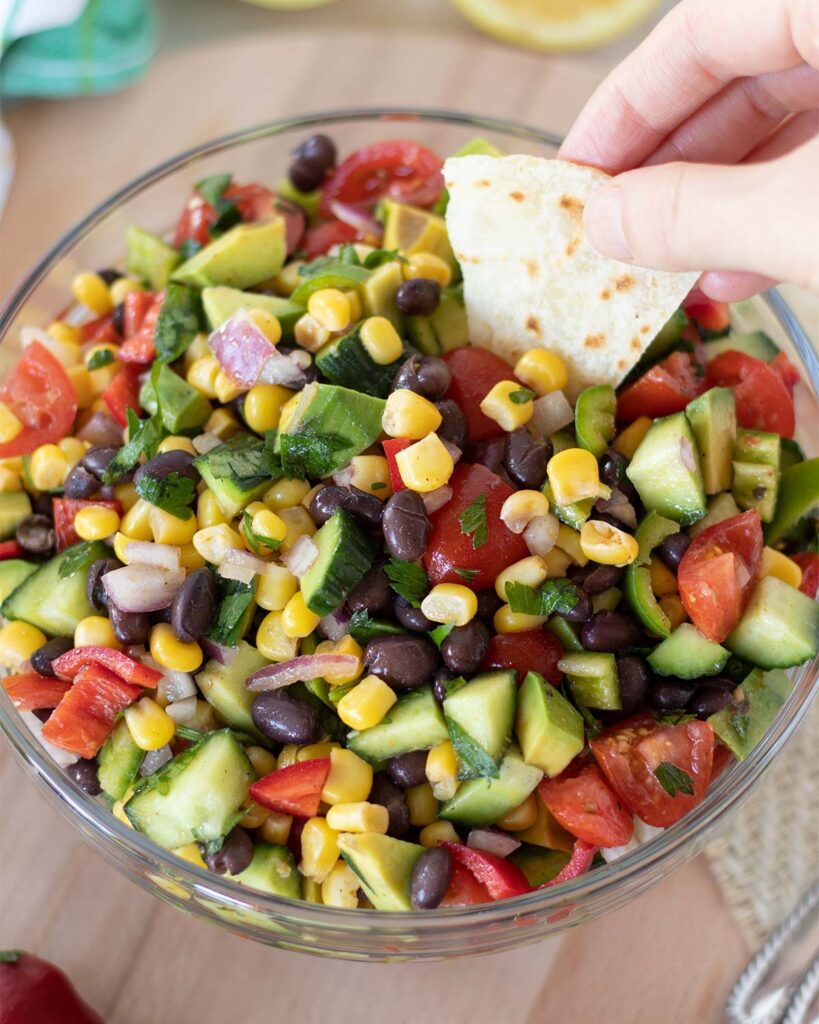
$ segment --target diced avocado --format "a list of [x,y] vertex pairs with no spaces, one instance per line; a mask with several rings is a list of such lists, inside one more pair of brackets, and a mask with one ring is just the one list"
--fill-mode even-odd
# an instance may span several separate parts
[[119,721],[111,735],[98,753],[98,780],[103,791],[114,801],[120,800],[137,778],[140,766],[146,753],[136,744],[132,737],[125,719]]
[[737,431],[734,393],[728,388],[712,388],[690,402],[684,411],[693,431],[700,456],[705,492],[710,495],[729,489],[732,481],[732,454],[734,441]]
[[281,297],[247,292],[225,286],[205,287],[201,293],[204,312],[210,327],[213,331],[240,310],[262,309],[279,319],[284,337],[291,336],[296,322],[304,313],[306,308]]
[[331,340],[316,353],[315,362],[318,369],[331,381],[335,384],[381,398],[386,398],[392,390],[392,385],[399,368],[411,352],[405,348],[399,359],[387,365],[377,364],[371,357],[360,339],[361,326],[359,323],[345,335]]
[[403,322],[403,317],[396,304],[396,294],[403,282],[403,278],[400,261],[394,260],[383,264],[374,270],[368,279],[359,287],[364,317],[378,316],[387,317],[400,332]]
[[723,742],[739,760],[744,760],[762,738],[792,689],[792,684],[785,672],[778,670],[765,672],[755,668],[734,692],[730,704],[708,719],[718,739]]
[[254,672],[266,665],[267,661],[257,649],[244,641],[239,640],[235,655],[228,665],[210,659],[196,677],[197,684],[203,696],[226,724],[238,730],[260,738],[260,734],[252,721],[251,708],[256,694],[246,688],[246,679]]
[[543,847],[530,844],[524,844],[509,856],[508,860],[522,871],[530,885],[534,888],[552,881],[568,863],[570,858],[568,853],[558,850],[547,849]]
[[0,541],[13,536],[19,523],[25,518],[32,513],[32,507],[29,495],[24,491],[0,493]]
[[285,226],[283,218],[277,216],[265,221],[237,224],[197,252],[177,268],[172,275],[173,280],[199,288],[222,285],[239,289],[244,289],[276,276],[283,267],[286,255]]
[[264,442],[254,437],[238,435],[198,457],[192,462],[213,494],[223,513],[230,518],[234,517],[270,486],[272,480],[264,464]]
[[359,756],[371,763],[378,763],[407,752],[428,749],[447,740],[449,736],[444,716],[429,686],[424,686],[401,696],[381,722],[377,725],[365,730],[350,733],[347,746]]
[[412,909],[410,898],[410,887],[413,868],[425,850],[421,845],[374,833],[342,833],[338,838],[338,845],[345,862],[360,880],[363,891],[375,909],[387,911],[408,911]]
[[533,792],[543,775],[541,770],[524,762],[518,750],[512,746],[504,758],[497,777],[478,778],[462,782],[452,798],[443,803],[439,810],[439,818],[477,827],[494,824],[521,803]]
[[620,710],[622,706],[616,662],[614,655],[609,653],[585,652],[563,654],[560,664],[561,669],[566,675],[570,691],[575,703],[584,707],[603,710]]
[[784,668],[799,665],[816,656],[819,645],[819,603],[776,577],[764,576],[756,585],[748,605],[739,623],[724,643],[734,654],[763,669]]
[[0,604],[26,579],[39,568],[39,564],[19,559],[11,559],[0,562]]
[[645,507],[684,525],[694,522],[706,514],[706,500],[700,463],[694,436],[685,414],[681,412],[655,421],[646,433],[625,472],[636,488]]
[[728,659],[730,653],[719,644],[708,639],[691,624],[684,621],[667,638],[654,649],[648,657],[649,664],[657,674],[665,676],[677,676],[684,679],[694,679],[704,676],[713,676],[721,671]]
[[229,728],[208,733],[160,769],[137,784],[134,794],[125,805],[124,810],[133,827],[165,849],[174,849],[195,841],[206,842],[220,839],[230,830],[256,776],[243,747]]
[[450,242],[444,218],[428,210],[400,203],[390,199],[385,199],[382,204],[384,220],[383,248],[390,250],[399,250],[406,257],[420,252],[431,253],[443,259],[455,270],[457,266]]
[[706,356],[709,361],[726,351],[736,351],[760,359],[768,364],[778,354],[780,350],[768,335],[762,331],[755,331],[744,334],[732,334],[706,343]]
[[286,429],[277,436],[277,448],[281,453],[286,475],[293,476],[327,477],[348,464],[352,458],[365,450],[381,436],[381,423],[385,405],[384,400],[339,386],[314,382],[303,389]]
[[342,508],[338,509],[313,537],[320,553],[301,581],[301,590],[306,604],[316,614],[324,616],[338,607],[371,567],[377,548],[376,542],[356,520]]
[[594,385],[583,390],[578,397],[575,406],[575,431],[578,445],[592,453],[596,458],[600,458],[615,435],[615,416],[617,401],[613,387],[609,385]]
[[140,389],[139,398],[141,406],[152,415],[161,408],[163,425],[172,435],[201,427],[212,412],[212,405],[203,394],[189,384],[165,363],[155,362],[150,376]]
[[516,724],[516,732],[525,763],[539,767],[550,776],[558,775],[583,748],[585,742],[583,720],[575,708],[551,685],[545,682],[542,675],[529,671],[519,691]]
[[503,755],[511,740],[514,725],[517,690],[515,671],[500,670],[479,675],[447,697],[443,704],[444,714],[459,763],[459,778],[468,779],[497,774]]
[[275,190],[277,197],[289,201],[302,208],[309,217],[314,219],[318,214],[322,194],[320,188],[310,192],[303,192],[295,187],[288,177],[283,177],[276,186]]
[[287,847],[260,842],[255,844],[252,860],[245,870],[235,875],[228,875],[232,880],[242,885],[279,896],[294,899],[302,899],[302,881],[292,853]]
[[770,466],[746,462],[733,461],[733,483],[732,494],[740,510],[756,509],[764,523],[770,522],[774,516],[776,505],[779,478],[777,471]]
[[575,837],[562,827],[544,804],[538,792],[535,794],[537,816],[534,824],[524,831],[515,833],[515,837],[522,842],[553,850],[559,850],[568,853],[572,851]]
[[[85,617],[95,614],[88,602],[86,594],[87,567],[60,579],[60,568],[76,549],[75,544],[51,559],[26,578],[5,600],[0,611],[5,618],[23,620],[39,628],[49,635],[72,637],[78,622]],[[100,542],[93,542],[89,549],[88,566],[96,559],[110,556],[109,549]]]
[[152,290],[160,290],[167,284],[173,271],[181,261],[182,257],[172,246],[144,229],[131,224],[126,233],[126,267],[129,272],[146,282]]
[[819,458],[813,458],[791,466],[782,473],[779,484],[779,497],[775,515],[764,531],[766,545],[772,545],[792,529],[802,517],[808,515],[813,508],[819,504]]
[[688,536],[692,539],[709,527],[739,514],[740,510],[735,501],[732,494],[727,491],[713,496],[708,502],[708,510],[706,515],[688,528]]

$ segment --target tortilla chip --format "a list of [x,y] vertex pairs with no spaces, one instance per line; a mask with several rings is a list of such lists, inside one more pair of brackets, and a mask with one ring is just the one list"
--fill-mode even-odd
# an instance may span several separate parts
[[609,177],[602,171],[561,161],[518,155],[496,158],[477,155],[446,160],[443,173],[450,198],[446,217],[451,243],[464,275],[464,296],[472,343],[490,349],[514,364],[524,351],[542,346],[561,355],[569,370],[568,394],[573,398],[585,387],[599,382],[617,385],[634,365],[693,285],[699,274],[646,270],[601,256],[588,244],[583,229],[583,210],[588,197]]

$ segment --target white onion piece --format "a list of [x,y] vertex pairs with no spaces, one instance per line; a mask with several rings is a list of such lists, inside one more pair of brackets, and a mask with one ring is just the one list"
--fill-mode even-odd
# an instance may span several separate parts
[[452,459],[453,463],[457,463],[460,459],[462,455],[462,450],[445,438],[439,438]]
[[103,411],[95,412],[81,429],[76,433],[77,438],[95,445],[113,445],[118,446],[122,444],[123,430],[108,413]]
[[154,611],[167,607],[173,600],[184,582],[186,574],[184,569],[167,570],[155,566],[139,565],[129,565],[105,574],[102,579],[106,593],[110,601],[122,611],[133,612],[145,612]]
[[353,477],[354,471],[351,465],[347,465],[332,476],[333,481],[337,486],[344,487],[351,486]]
[[146,752],[139,769],[140,776],[146,777],[153,774],[157,771],[165,764],[172,759],[172,752],[169,744],[157,749]]
[[224,558],[218,567],[218,574],[224,578],[236,580],[247,585],[252,581],[254,576],[263,572],[266,564],[261,558],[249,552],[236,549],[227,549]]
[[254,692],[279,689],[296,683],[330,675],[334,676],[352,674],[360,669],[360,660],[353,655],[329,654],[315,654],[302,656],[280,663],[266,666],[251,675],[246,682],[247,688]]
[[283,555],[281,560],[293,575],[300,579],[307,573],[318,557],[319,553],[318,547],[311,537],[304,535],[299,537],[287,553]]
[[198,454],[205,454],[214,448],[219,446],[224,442],[216,434],[209,432],[205,432],[193,438],[192,443],[194,448]]
[[353,204],[343,203],[335,200],[330,203],[331,212],[337,219],[354,228],[363,235],[381,239],[383,232],[383,226],[372,217]]
[[482,850],[503,858],[508,856],[521,846],[521,842],[505,833],[496,830],[476,828],[470,831],[467,840],[467,846],[473,849]]
[[445,485],[432,491],[421,494],[427,514],[432,514],[444,506],[450,501],[453,495],[453,490],[449,486]]
[[259,371],[257,381],[261,383],[281,385],[290,388],[296,388],[302,385],[306,380],[304,371],[299,364],[288,355],[283,355],[274,349],[273,354],[269,356]]
[[528,425],[530,429],[543,440],[547,439],[554,433],[571,423],[574,417],[572,407],[562,391],[554,391],[535,400],[533,404],[533,414]]
[[198,709],[198,704],[196,696],[190,696],[168,705],[165,710],[169,717],[178,725],[189,725],[195,720]]
[[318,628],[322,635],[327,639],[335,643],[349,633],[349,624],[351,616],[343,607],[330,613],[320,621]]
[[174,703],[195,695],[197,691],[193,676],[187,672],[177,671],[167,671],[156,687],[158,694],[163,697],[166,703]]
[[45,740],[41,735],[43,724],[32,711],[20,712],[20,716],[28,728],[38,739],[46,751],[59,766],[66,767],[80,760],[79,755],[70,752],[54,745]]
[[634,830],[632,838],[628,843],[618,847],[601,848],[600,853],[606,862],[612,862],[627,854],[631,853],[639,847],[662,833],[664,829],[659,827],[647,825],[635,816],[633,820]]
[[132,541],[125,544],[124,551],[127,564],[151,565],[170,570],[180,568],[180,548],[172,545],[143,541]]
[[302,349],[296,349],[288,354],[288,358],[301,369],[304,370],[308,369],[311,365],[313,360],[310,353]]
[[523,532],[523,538],[530,553],[534,555],[545,556],[555,547],[560,525],[558,518],[551,513],[541,516],[536,516],[530,521]]

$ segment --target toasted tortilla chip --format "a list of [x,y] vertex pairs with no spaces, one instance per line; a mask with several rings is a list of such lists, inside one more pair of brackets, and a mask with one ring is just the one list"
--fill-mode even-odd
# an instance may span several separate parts
[[514,364],[524,351],[542,346],[559,354],[569,367],[568,393],[573,399],[584,387],[598,383],[619,384],[678,306],[699,276],[695,273],[680,274],[643,269],[600,256],[587,241],[583,229],[583,210],[588,197],[609,177],[602,171],[561,161],[518,155],[496,158],[477,155],[446,160],[443,173],[450,198],[446,218],[452,246],[463,271],[465,301],[472,343],[492,350]]

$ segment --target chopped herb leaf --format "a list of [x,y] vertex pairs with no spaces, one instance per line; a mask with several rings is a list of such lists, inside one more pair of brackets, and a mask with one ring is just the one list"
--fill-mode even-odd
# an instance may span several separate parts
[[214,477],[229,479],[241,490],[245,491],[253,489],[270,479],[270,474],[266,472],[265,455],[266,442],[254,437],[237,435],[194,460],[194,464],[197,468],[206,467]]
[[242,634],[242,629],[248,610],[255,596],[256,581],[246,584],[239,581],[220,578],[219,583],[220,601],[216,617],[206,634],[212,642],[231,647],[236,646]]
[[217,217],[209,227],[208,231],[210,239],[215,239],[219,237],[232,227],[241,221],[241,217],[238,206],[231,199],[221,198],[214,204]]
[[379,490],[385,489],[388,485],[384,482],[380,481],[375,481],[370,485],[370,489],[374,491]]
[[203,733],[190,727],[184,725],[178,724],[175,731],[177,736],[193,742],[197,742],[202,739]]
[[458,518],[462,535],[471,536],[473,549],[481,546],[486,543],[487,535],[486,504],[486,494],[480,494],[464,509]]
[[694,715],[684,711],[680,710],[670,712],[657,716],[657,720],[660,724],[667,725],[675,725],[685,723],[694,719]]
[[429,632],[429,635],[439,649],[444,641],[449,635],[455,627],[455,623],[446,623],[438,626]]
[[25,953],[15,950],[11,950],[9,951],[4,951],[0,952],[0,963],[15,963],[19,961]]
[[68,578],[76,573],[89,567],[94,559],[92,543],[83,541],[67,549],[60,564],[58,574],[60,579]]
[[244,533],[254,553],[258,555],[261,547],[264,547],[270,550],[276,550],[281,546],[281,541],[272,538],[256,532],[252,527],[253,518],[249,512],[245,511],[242,518]]
[[527,388],[519,388],[509,393],[509,398],[512,403],[517,404],[524,404],[527,402],[532,401],[535,397],[535,392]]
[[99,349],[92,354],[86,367],[90,371],[96,370],[111,364],[116,360],[112,349]]
[[588,708],[581,704],[575,702],[575,706],[586,724],[586,732],[589,737],[593,737],[599,734],[602,729],[602,723],[592,713]]
[[363,266],[368,269],[375,269],[387,263],[397,261],[405,264],[409,261],[396,250],[380,249],[376,249],[367,254],[363,262]]
[[264,443],[261,455],[260,466],[260,471],[266,475],[274,479],[280,479],[283,475],[282,461],[280,453],[275,450],[275,446],[278,430],[270,430],[265,432]]
[[282,434],[280,442],[282,467],[285,477],[301,479],[327,476],[338,467],[337,453],[349,449],[350,443],[347,438],[334,434],[318,433],[312,430],[305,429],[293,434]]
[[345,243],[340,246],[336,260],[344,265],[361,266],[362,264],[354,245],[351,243]]
[[139,479],[136,485],[136,490],[140,497],[179,519],[188,520],[194,514],[189,506],[195,498],[196,490],[194,480],[175,472],[160,479],[146,474]]
[[183,260],[187,260],[203,248],[202,244],[192,237],[184,240],[177,250]]
[[335,705],[337,705],[343,697],[358,685],[358,681],[345,684],[332,686],[329,691],[328,695],[331,702]]
[[157,321],[154,340],[158,361],[165,363],[172,363],[182,355],[200,331],[203,319],[202,304],[199,293],[184,285],[171,282],[166,286],[165,295]]
[[553,613],[564,614],[574,608],[578,600],[577,590],[574,584],[566,579],[548,579],[540,587],[534,588],[518,582],[508,582],[505,587],[507,599],[513,612],[539,616],[547,616]]
[[362,609],[353,614],[349,623],[349,633],[359,644],[365,644],[376,637],[388,635],[399,635],[405,631],[394,623],[389,621],[372,618],[366,609]]
[[750,716],[747,714],[740,714],[736,713],[730,716],[730,722],[740,740],[744,741],[747,737],[748,729],[750,725]]
[[468,583],[474,580],[479,575],[480,571],[479,569],[471,569],[456,567],[453,570],[461,579]]
[[230,186],[232,179],[232,175],[228,174],[218,174],[207,177],[196,184],[195,189],[203,200],[213,206],[215,206],[224,193]]
[[384,568],[392,589],[406,600],[414,607],[419,608],[430,587],[428,576],[423,568],[411,562],[390,558]]
[[152,458],[165,434],[160,417],[156,415],[141,421],[131,408],[127,407],[126,412],[128,423],[129,440],[117,453],[104,472],[102,480],[105,485],[114,484],[139,463],[140,456],[144,453],[148,459]]
[[693,778],[686,772],[671,762],[661,762],[654,770],[654,774],[663,788],[671,797],[675,797],[678,793],[688,795],[694,795]]

